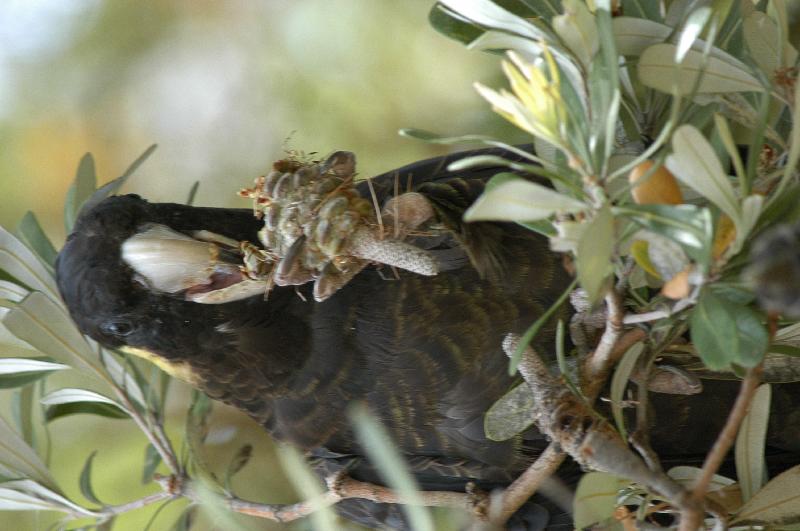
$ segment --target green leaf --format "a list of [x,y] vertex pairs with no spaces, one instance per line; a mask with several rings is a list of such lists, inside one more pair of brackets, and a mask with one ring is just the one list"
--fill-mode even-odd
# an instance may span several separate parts
[[577,274],[581,287],[586,290],[589,300],[593,304],[602,297],[607,280],[613,271],[612,257],[615,245],[614,230],[614,220],[611,209],[605,204],[596,214],[594,218],[583,233],[578,243],[576,260]]
[[36,434],[34,426],[34,419],[35,411],[34,406],[38,406],[35,396],[35,390],[33,385],[28,385],[16,390],[15,391],[12,400],[12,413],[16,424],[23,439],[31,448],[35,448],[35,444]]
[[235,475],[245,467],[252,457],[253,445],[247,444],[241,447],[240,447],[229,463],[225,474],[224,483],[226,490],[231,490],[231,481],[234,475]]
[[666,158],[666,166],[675,176],[679,180],[700,194],[718,207],[731,218],[738,227],[741,221],[741,212],[736,193],[713,148],[703,134],[696,128],[690,125],[682,125],[676,129],[672,139],[673,153]]
[[[573,504],[573,511],[574,525],[576,529],[583,529],[588,528],[597,523],[604,522],[612,517],[617,505],[617,499],[619,492],[629,484],[627,480],[610,474],[598,472],[589,472],[582,476],[577,487]],[[608,527],[602,529],[614,529]]]
[[509,375],[513,376],[516,372],[523,353],[526,348],[533,340],[540,330],[552,317],[556,312],[565,302],[577,284],[578,279],[574,279],[570,284],[553,304],[527,329],[521,338],[518,345],[509,362]]
[[94,159],[90,153],[86,153],[81,159],[77,171],[76,176],[72,184],[67,191],[64,209],[64,217],[65,227],[67,234],[71,233],[74,226],[75,221],[82,206],[92,194],[96,187],[96,176]]
[[145,449],[145,456],[142,477],[142,484],[146,484],[152,481],[155,472],[162,460],[161,455],[152,444],[148,444]]
[[20,303],[9,311],[2,322],[15,335],[28,343],[34,348],[58,361],[95,375],[105,374],[98,357],[67,315],[65,309],[40,292],[33,292]]
[[678,65],[675,61],[677,46],[673,44],[656,44],[646,49],[641,55],[638,66],[639,78],[644,85],[668,94],[689,95],[700,77],[697,93],[761,92],[765,89],[756,78],[745,70],[711,55],[704,57],[703,53],[692,50],[688,51],[682,63]]
[[[649,19],[653,21],[660,22],[662,19],[658,3],[647,0],[622,0],[622,11],[629,17],[637,17],[640,19]],[[620,19],[625,17],[616,17]]]
[[623,406],[624,394],[631,376],[639,357],[644,350],[644,344],[640,342],[630,346],[617,365],[612,378],[610,392],[610,396],[612,412],[618,430],[623,440],[627,440],[627,432],[624,421]]
[[2,358],[0,361],[0,388],[4,389],[20,387],[37,380],[55,371],[69,368],[69,366],[33,358]]
[[630,56],[640,56],[644,50],[653,45],[664,42],[674,30],[670,27],[647,19],[624,16],[615,18],[611,21],[617,49],[621,55]]
[[707,289],[701,296],[691,316],[690,327],[692,341],[705,365],[712,370],[722,370],[729,369],[732,362],[745,367],[753,367],[761,361],[768,345],[768,335],[758,313],[747,307],[731,301]]
[[398,493],[407,503],[400,506],[408,519],[411,528],[420,531],[434,531],[434,525],[429,511],[423,504],[417,482],[410,473],[402,457],[392,442],[388,432],[363,404],[355,404],[350,411],[350,418],[353,423],[357,439],[384,482]]
[[[696,467],[686,466],[677,466],[670,469],[666,474],[678,483],[688,488],[692,488],[703,474],[702,469]],[[708,490],[711,492],[736,484],[736,481],[720,475],[715,474],[712,477]]]
[[0,377],[0,389],[13,389],[24,386],[41,379],[51,373],[48,371],[43,371],[41,372],[28,372],[12,374],[5,374]]
[[440,4],[436,3],[429,12],[428,18],[430,25],[438,32],[447,37],[465,44],[470,43],[482,34],[484,30],[457,15]]
[[96,449],[90,455],[86,461],[81,473],[79,482],[81,491],[84,497],[91,502],[101,506],[104,505],[97,497],[94,492],[91,483],[91,473],[93,461],[97,453]]
[[172,531],[191,531],[195,520],[195,516],[198,509],[197,505],[187,507],[181,514],[179,518],[173,523]]
[[335,514],[330,506],[330,502],[323,501],[322,497],[324,490],[319,480],[298,450],[288,445],[281,445],[277,447],[277,452],[287,477],[303,499],[316,506],[316,510],[311,513],[310,517],[313,529],[323,531],[337,531],[338,527]]
[[207,477],[212,475],[210,467],[205,457],[203,446],[205,440],[208,434],[208,419],[213,406],[208,396],[201,392],[194,390],[192,392],[192,399],[186,419],[185,430],[186,441],[190,456],[200,474]]
[[691,337],[693,343],[705,365],[713,370],[729,369],[735,353],[738,348],[738,338],[734,319],[727,307],[725,300],[708,291],[701,297],[692,314],[690,323]]
[[587,69],[590,65],[599,48],[599,40],[597,30],[597,22],[585,3],[574,0],[563,0],[564,13],[553,17],[551,23],[554,30],[567,46]]
[[15,503],[30,504],[29,510],[51,510],[67,512],[73,515],[79,515],[96,517],[96,514],[72,502],[57,492],[48,487],[29,479],[3,482],[0,486],[0,510],[21,510],[14,507]]
[[14,279],[28,288],[44,292],[56,300],[60,300],[54,279],[50,271],[30,249],[4,228],[0,226],[0,270],[4,271]]
[[760,525],[767,524],[776,526],[800,521],[800,466],[795,466],[777,476],[759,491],[741,507],[731,524],[745,525],[751,522]]
[[686,204],[682,205],[639,205],[629,204],[622,207],[614,207],[613,212],[617,215],[624,216],[643,228],[654,233],[667,238],[681,245],[690,257],[701,264],[709,264],[713,242],[713,221],[709,209]]
[[146,149],[123,173],[121,176],[107,183],[96,190],[85,202],[82,209],[88,210],[92,208],[101,201],[107,197],[116,193],[122,186],[148,157],[155,151],[157,145],[153,144]]
[[763,384],[758,388],[752,401],[748,412],[744,418],[738,432],[735,447],[735,463],[743,500],[746,503],[763,486],[766,468],[764,455],[770,411],[771,391],[771,384]]
[[56,482],[47,467],[32,448],[0,417],[0,473],[6,476],[17,476],[29,478],[43,485],[57,489]]
[[690,14],[679,36],[678,43],[675,53],[675,63],[681,63],[689,50],[694,44],[711,16],[712,12],[710,7],[705,6],[697,9]]
[[37,218],[33,212],[29,211],[23,216],[16,230],[18,237],[33,250],[44,263],[51,267],[55,264],[57,253],[52,243],[42,228]]
[[778,39],[778,26],[774,20],[761,11],[755,11],[744,19],[742,27],[745,41],[753,59],[767,76],[771,78],[778,68],[794,65],[799,54],[789,42],[785,42],[782,52],[783,61],[779,63],[781,56]]
[[[500,31],[487,31],[468,45],[469,50],[491,51],[514,51],[527,61],[534,63],[542,57],[544,50],[543,41],[535,40],[525,37]],[[583,78],[578,65],[573,59],[572,55],[557,48],[552,48],[552,40],[547,48],[553,55],[565,78],[562,82],[562,90],[568,86],[576,90],[582,91],[583,85]],[[581,105],[584,105],[582,92]],[[562,97],[567,95],[562,92]]]
[[5,482],[0,485],[0,511],[57,511],[66,512],[67,510],[62,506],[51,501],[45,500],[30,494],[9,488],[4,487]]
[[129,399],[143,407],[147,407],[144,388],[147,388],[148,384],[141,375],[132,359],[128,358],[124,358],[124,365],[113,355],[108,351],[101,348],[99,357],[101,362],[105,368],[105,371],[111,378],[125,393]]
[[506,393],[491,406],[484,417],[484,430],[488,439],[496,441],[505,441],[526,430],[535,422],[531,412],[535,402],[533,394],[527,383],[523,382]]
[[794,107],[792,113],[792,124],[794,124],[791,130],[789,151],[783,175],[779,184],[772,196],[779,196],[790,182],[796,170],[798,162],[800,159],[800,125],[800,94],[800,83],[795,83],[793,99]]
[[550,33],[503,8],[490,0],[439,0],[442,4],[458,15],[480,26],[500,30],[534,40],[543,40],[547,42],[556,42]]
[[557,192],[544,186],[518,178],[514,178],[485,191],[464,214],[465,221],[493,220],[508,221],[533,221],[547,218],[556,213],[575,213],[588,209],[588,205],[571,197]]
[[41,405],[48,406],[45,415],[48,422],[67,415],[82,413],[99,415],[110,418],[129,418],[129,412],[121,405],[111,399],[93,391],[74,388],[64,388],[52,392],[40,399]]

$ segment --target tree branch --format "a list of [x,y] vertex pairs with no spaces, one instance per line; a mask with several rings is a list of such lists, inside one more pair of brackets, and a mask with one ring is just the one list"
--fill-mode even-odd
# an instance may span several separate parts
[[716,440],[711,450],[707,455],[703,465],[701,474],[696,481],[691,493],[691,497],[699,507],[694,509],[684,509],[681,514],[680,531],[692,531],[696,529],[702,524],[704,515],[702,510],[704,498],[713,477],[734,443],[740,425],[748,410],[760,381],[761,365],[748,370],[740,388],[739,393],[725,425]]
[[[292,504],[266,504],[246,500],[233,496],[221,496],[222,503],[230,511],[280,522],[289,522],[305,517],[322,508],[330,506],[347,499],[364,499],[379,503],[393,503],[398,504],[409,503],[408,500],[389,488],[353,479],[341,473],[336,473],[324,479],[329,489],[319,497]],[[489,501],[485,494],[443,491],[423,491],[419,493],[424,506],[461,508],[471,512],[480,519],[485,519],[485,508]],[[203,503],[203,496],[191,481],[173,476],[157,476],[153,479],[160,484],[164,492],[125,505],[130,506],[129,510],[160,500],[184,497],[197,504]]]

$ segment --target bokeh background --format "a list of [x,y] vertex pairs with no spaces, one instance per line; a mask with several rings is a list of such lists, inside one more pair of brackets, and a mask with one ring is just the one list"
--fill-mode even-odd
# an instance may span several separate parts
[[[0,224],[11,230],[27,210],[35,212],[58,247],[64,240],[62,204],[80,158],[86,151],[94,154],[101,183],[118,176],[151,143],[160,146],[123,189],[157,201],[184,201],[194,181],[201,182],[195,204],[214,206],[250,206],[234,194],[290,149],[324,154],[339,148],[356,152],[361,175],[375,175],[414,160],[444,153],[449,149],[399,137],[398,128],[415,127],[450,135],[474,133],[494,134],[510,142],[525,141],[489,111],[472,89],[473,80],[498,85],[497,58],[469,51],[437,34],[426,21],[433,0],[210,0],[137,2],[126,0],[5,0],[0,3]],[[51,423],[50,464],[66,493],[85,504],[78,487],[79,472],[90,453],[99,450],[94,463],[95,492],[109,504],[125,502],[158,490],[140,482],[146,440],[130,422],[77,414]],[[239,496],[266,502],[288,502],[296,499],[272,454],[268,436],[237,412],[218,405],[214,413],[209,451],[222,470],[241,444],[254,444],[257,456],[233,482]],[[59,517],[50,513],[0,513],[1,530],[48,529]],[[179,445],[188,390],[176,384],[170,398],[169,430]],[[119,517],[116,530],[144,530],[156,507],[150,507]],[[151,530],[171,529],[186,503],[176,501],[155,517]],[[48,388],[88,385],[74,374],[59,374],[48,379]],[[247,518],[240,523],[250,529],[277,529],[283,527]],[[12,391],[0,391],[1,413],[9,419]],[[192,529],[213,528],[206,519]]]

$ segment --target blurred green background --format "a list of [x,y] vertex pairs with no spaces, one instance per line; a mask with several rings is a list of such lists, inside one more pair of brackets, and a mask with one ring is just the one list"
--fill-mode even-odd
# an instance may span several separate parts
[[[473,80],[498,85],[497,59],[471,52],[433,32],[426,19],[433,0],[273,0],[251,1],[5,0],[0,6],[0,223],[11,230],[28,209],[37,215],[58,247],[64,240],[62,204],[81,155],[92,151],[101,183],[118,176],[150,143],[160,146],[123,189],[156,201],[184,201],[193,182],[201,181],[195,204],[215,206],[250,206],[234,194],[289,149],[325,153],[339,148],[356,152],[360,175],[374,175],[415,160],[441,154],[448,149],[398,137],[400,127],[417,127],[445,134],[495,133],[512,142],[526,140],[495,117],[471,87]],[[140,484],[146,441],[131,422],[79,415],[57,420],[51,426],[50,463],[63,488],[72,498],[86,504],[77,485],[81,468],[92,451],[99,450],[94,466],[95,491],[107,503],[123,503],[157,490],[157,486]],[[223,469],[237,448],[246,442],[256,445],[256,457],[233,482],[239,495],[263,502],[287,502],[296,499],[272,456],[269,438],[243,415],[217,405],[210,440],[211,459]],[[1,530],[47,529],[59,517],[50,513],[0,513]],[[189,390],[176,383],[171,396],[169,429],[178,443]],[[113,529],[142,530],[154,512],[154,506],[119,517]],[[174,502],[155,519],[152,530],[170,529],[186,503]],[[88,385],[72,373],[49,378],[48,388]],[[241,522],[250,529],[274,529],[282,527],[252,518]],[[10,391],[0,391],[3,415],[9,419]],[[213,528],[207,520],[199,522],[193,529]]]

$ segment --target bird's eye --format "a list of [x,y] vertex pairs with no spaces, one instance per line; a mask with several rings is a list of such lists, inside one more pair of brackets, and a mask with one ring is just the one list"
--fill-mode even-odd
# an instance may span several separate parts
[[129,321],[123,320],[111,320],[105,322],[101,325],[101,329],[105,334],[115,336],[125,336],[129,334],[133,331],[133,326]]

